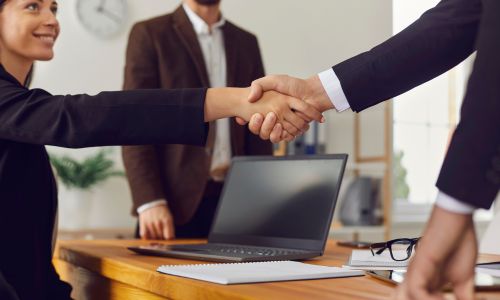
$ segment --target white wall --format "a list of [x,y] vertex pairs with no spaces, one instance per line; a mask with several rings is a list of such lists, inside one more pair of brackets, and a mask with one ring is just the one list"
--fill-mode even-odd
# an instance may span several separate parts
[[[338,62],[367,49],[390,36],[392,29],[392,9],[390,0],[366,1],[321,0],[309,1],[287,0],[223,0],[222,7],[225,17],[259,36],[259,39],[267,73],[285,73],[296,76],[306,77],[328,68]],[[55,94],[78,93],[96,93],[102,90],[119,90],[122,83],[125,49],[129,30],[134,22],[173,10],[181,2],[177,1],[153,0],[128,0],[129,10],[129,20],[122,33],[113,39],[103,40],[94,37],[84,30],[77,20],[75,10],[75,1],[59,1],[62,32],[56,46],[56,58],[50,62],[37,64],[33,86],[43,88]],[[129,216],[130,198],[126,182],[122,179],[113,179],[98,189],[91,218],[93,227],[122,227],[133,226],[134,220]],[[328,152],[345,152],[352,153],[353,145],[352,112],[340,114],[330,113],[328,117]],[[81,157],[95,150],[68,150],[51,147],[49,151],[56,153],[68,153],[76,157]],[[61,202],[61,219],[64,224],[64,204]],[[120,164],[119,151],[115,150],[116,160]],[[63,188],[61,198],[67,197]]]

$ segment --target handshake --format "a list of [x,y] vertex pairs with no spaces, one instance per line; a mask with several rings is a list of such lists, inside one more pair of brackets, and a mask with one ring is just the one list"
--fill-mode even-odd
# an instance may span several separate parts
[[319,78],[317,75],[305,80],[284,75],[272,75],[255,80],[250,87],[250,94],[241,107],[236,115],[237,124],[244,125],[248,124],[249,130],[263,139],[276,143],[284,140],[290,141],[306,132],[309,128],[309,122],[314,120],[323,123],[325,120],[321,112],[334,108],[332,103],[323,87]]

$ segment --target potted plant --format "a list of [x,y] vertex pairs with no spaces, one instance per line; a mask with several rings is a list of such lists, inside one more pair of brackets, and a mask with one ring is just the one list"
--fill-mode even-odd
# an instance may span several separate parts
[[68,229],[79,229],[84,228],[88,225],[87,222],[91,207],[92,189],[98,185],[111,177],[118,176],[124,176],[124,172],[115,170],[113,160],[108,157],[110,151],[105,149],[100,149],[97,153],[87,157],[80,162],[66,155],[60,156],[54,155],[50,155],[50,160],[53,167],[61,184],[65,186],[70,193],[60,201],[64,201],[65,211],[66,215],[61,218],[67,220],[65,227]]

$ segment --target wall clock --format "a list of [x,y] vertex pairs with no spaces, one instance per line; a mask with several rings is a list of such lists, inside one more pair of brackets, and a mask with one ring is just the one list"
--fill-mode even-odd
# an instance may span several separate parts
[[116,35],[123,29],[127,18],[127,0],[77,0],[76,5],[76,10],[78,19],[83,26],[91,33],[101,38],[108,38]]

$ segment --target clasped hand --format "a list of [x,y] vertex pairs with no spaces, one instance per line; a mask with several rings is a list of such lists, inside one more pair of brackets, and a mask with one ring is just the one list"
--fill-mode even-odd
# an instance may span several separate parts
[[320,113],[334,107],[333,106],[316,75],[306,80],[291,77],[284,75],[270,75],[254,81],[250,89],[250,94],[248,100],[254,106],[256,105],[260,107],[253,107],[253,115],[236,118],[240,125],[246,125],[249,119],[249,130],[263,139],[270,139],[274,144],[283,140],[290,141],[302,134],[309,129],[308,123],[314,120],[320,122],[324,122],[326,118]]

